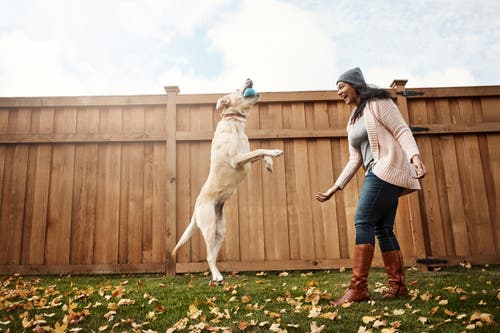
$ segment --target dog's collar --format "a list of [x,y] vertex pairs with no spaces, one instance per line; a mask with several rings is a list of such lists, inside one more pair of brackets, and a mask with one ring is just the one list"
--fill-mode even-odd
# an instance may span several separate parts
[[233,117],[240,118],[246,120],[247,117],[245,115],[235,112],[233,113],[229,113],[221,114],[221,118],[223,119]]

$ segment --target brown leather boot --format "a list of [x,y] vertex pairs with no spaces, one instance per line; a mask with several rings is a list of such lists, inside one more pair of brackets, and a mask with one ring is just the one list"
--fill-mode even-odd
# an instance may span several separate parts
[[382,253],[383,260],[386,272],[388,277],[390,290],[382,297],[388,299],[399,298],[403,298],[408,296],[408,291],[405,285],[405,276],[403,262],[403,258],[400,250],[395,250]]
[[334,305],[340,305],[346,302],[359,302],[369,300],[370,296],[368,290],[368,275],[374,252],[374,247],[370,244],[360,244],[354,246],[354,262],[351,283],[347,292],[340,298],[332,302]]

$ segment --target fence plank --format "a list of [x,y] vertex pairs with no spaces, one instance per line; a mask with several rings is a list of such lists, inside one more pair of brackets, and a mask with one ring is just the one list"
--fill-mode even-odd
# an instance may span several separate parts
[[[74,175],[75,147],[73,144],[61,144],[53,148],[49,196],[47,235],[47,244],[51,244],[45,248],[45,263],[50,264],[70,264],[71,242],[71,224],[72,204],[73,182]],[[54,131],[60,133],[74,133],[76,130],[76,109],[72,109],[56,110],[54,118]]]
[[[150,158],[148,170],[151,173],[145,178],[149,188],[149,193],[151,202],[148,206],[149,211],[149,215],[145,214],[145,219],[149,217],[151,220],[151,233],[147,238],[142,241],[144,245],[151,248],[151,257],[150,259],[152,263],[163,263],[167,255],[166,236],[167,228],[166,211],[165,207],[167,183],[166,180],[166,142],[161,143],[155,143],[151,144],[151,153],[148,158]],[[153,133],[162,133],[166,132],[166,116],[163,109],[157,107],[146,110],[145,131]]]
[[[93,260],[95,264],[117,264],[119,259],[120,223],[120,186],[122,158],[122,148],[120,144],[114,143],[110,144],[98,144],[98,165],[97,184],[96,207],[95,244],[94,256]],[[122,113],[121,108],[113,108],[109,109],[101,109],[100,116],[99,132],[104,133],[117,133],[121,132],[122,126]]]
[[[177,160],[178,165],[177,180],[178,185],[177,188],[177,221],[175,221],[175,227],[178,232],[178,239],[180,237],[190,222],[192,216],[191,193],[191,180],[190,173],[192,160],[190,155],[191,145],[187,143],[182,143],[178,145],[177,152],[178,157]],[[190,261],[191,251],[191,245],[192,239],[177,251],[177,262],[181,263]],[[182,120],[189,113],[185,112],[183,113],[179,113],[178,120]],[[173,250],[173,247],[169,249],[169,251]]]
[[[439,147],[433,147],[430,137],[423,137],[418,140],[419,149],[427,169],[427,174],[421,182],[425,199],[425,214],[427,218],[427,222],[431,231],[428,235],[431,247],[433,251],[432,255],[437,256],[442,256],[446,255],[446,244],[439,200],[439,193],[437,183],[441,177],[436,172],[434,160],[441,158],[440,153],[437,149]],[[409,112],[416,117],[415,115],[423,115],[427,113],[425,101],[421,100],[417,100],[409,104]]]
[[489,211],[487,194],[483,171],[479,144],[476,137],[471,137],[467,136],[465,142],[465,147],[467,162],[470,172],[468,172],[472,191],[471,194],[474,216],[474,220],[469,220],[470,224],[468,225],[469,233],[469,239],[481,239],[481,242],[470,242],[474,254],[494,254],[495,244],[494,246],[493,231],[490,224],[491,218]]
[[[264,213],[263,218],[264,226],[265,256],[267,260],[276,260],[289,257],[290,245],[288,232],[286,187],[285,172],[285,156],[281,156],[273,160],[273,173],[263,172],[263,183],[265,187],[263,191]],[[283,127],[283,112],[280,104],[268,104],[265,121],[261,121],[262,127],[279,129]],[[263,148],[270,149],[279,149],[284,151],[284,145],[282,140],[268,140],[263,143]]]
[[500,212],[500,197],[499,193],[500,185],[500,134],[496,134],[494,135],[490,135],[487,137],[488,149],[489,163],[489,167],[493,180],[490,184],[495,190],[495,194],[492,199],[494,203],[490,210],[492,211],[491,218],[491,222],[493,231],[493,235],[495,242],[495,252],[497,256],[500,251],[500,220],[499,216]]
[[[125,156],[129,159],[128,166],[123,174],[122,193],[126,192],[127,200],[122,200],[121,206],[128,206],[126,210],[128,226],[127,227],[127,233],[123,234],[122,241],[126,243],[126,262],[137,264],[142,263],[143,253],[143,221],[144,201],[144,143],[124,144],[122,148],[125,152]],[[144,131],[144,108],[132,107],[124,111],[124,125],[123,130],[126,132],[136,132],[140,133]]]
[[[241,260],[246,261],[264,260],[264,244],[263,223],[262,180],[261,168],[262,164],[259,162],[252,163],[250,171],[246,178],[241,184],[238,189],[238,196],[240,209],[238,211],[240,250]],[[250,150],[260,149],[260,142],[252,142]]]
[[[80,144],[75,147],[74,189],[73,194],[71,238],[72,248],[70,262],[75,263],[91,264],[93,261],[95,217],[95,212],[97,184],[97,144]],[[97,131],[99,118],[99,112],[98,108],[78,109],[77,118],[77,132],[84,133],[92,133]]]
[[294,144],[293,142],[285,141],[284,151],[286,183],[287,203],[288,228],[289,240],[289,259],[299,259],[300,255],[298,219],[298,213],[296,199],[296,194],[297,192],[295,180],[295,161]]

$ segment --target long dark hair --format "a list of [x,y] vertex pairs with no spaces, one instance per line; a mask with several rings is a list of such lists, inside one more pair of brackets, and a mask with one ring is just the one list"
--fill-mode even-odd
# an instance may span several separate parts
[[352,115],[350,120],[350,124],[354,124],[358,118],[359,118],[363,115],[363,111],[365,107],[367,102],[372,99],[381,99],[390,98],[390,93],[385,89],[372,86],[365,85],[361,86],[357,85],[352,87],[354,87],[357,93],[360,98],[360,102],[354,111]]

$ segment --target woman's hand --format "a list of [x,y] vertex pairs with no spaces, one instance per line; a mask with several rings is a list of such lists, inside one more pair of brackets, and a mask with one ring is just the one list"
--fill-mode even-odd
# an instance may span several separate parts
[[411,162],[414,166],[416,170],[416,179],[420,179],[424,177],[426,173],[426,169],[425,166],[421,160],[419,155],[416,155],[412,157]]
[[338,192],[339,187],[337,185],[333,185],[333,186],[323,193],[322,192],[318,192],[315,197],[318,201],[323,202],[324,202],[330,199],[337,190]]

